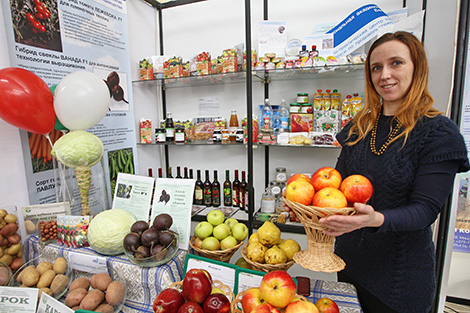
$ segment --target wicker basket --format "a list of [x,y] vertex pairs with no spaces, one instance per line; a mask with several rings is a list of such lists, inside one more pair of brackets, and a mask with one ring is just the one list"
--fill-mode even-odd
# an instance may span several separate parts
[[217,250],[213,251],[202,249],[199,248],[194,245],[195,236],[192,236],[190,240],[190,246],[197,252],[201,255],[201,256],[220,261],[228,263],[235,252],[242,246],[244,241],[239,242],[237,245],[232,248],[223,250]]
[[335,214],[350,215],[355,213],[354,208],[348,207],[339,209],[335,208],[323,208],[312,206],[308,206],[283,198],[285,202],[294,212],[297,217],[304,226],[306,231],[308,244],[307,249],[296,253],[293,258],[298,264],[310,270],[331,273],[340,271],[346,266],[345,262],[333,252],[334,248],[334,237],[324,234],[325,227],[319,224],[319,218]]
[[[246,313],[248,312],[244,312],[239,308],[241,307],[241,303],[243,296],[247,291],[251,289],[256,289],[254,288],[249,288],[245,290],[240,292],[239,292],[233,301],[231,301],[231,313]],[[303,301],[308,301],[304,296],[296,294],[295,298],[296,297],[297,297]]]
[[[217,280],[213,280],[213,287],[219,288],[219,289],[223,291],[224,295],[227,296],[228,300],[232,303],[234,300],[235,296],[230,287]],[[176,289],[181,291],[182,289],[182,281],[177,282],[173,283],[168,287],[171,288]]]
[[267,272],[281,270],[286,271],[295,264],[295,263],[294,259],[286,263],[276,264],[267,264],[256,262],[251,260],[247,257],[247,253],[246,251],[248,244],[244,246],[243,245],[241,252],[242,257],[246,260],[246,262],[250,264],[255,270]]

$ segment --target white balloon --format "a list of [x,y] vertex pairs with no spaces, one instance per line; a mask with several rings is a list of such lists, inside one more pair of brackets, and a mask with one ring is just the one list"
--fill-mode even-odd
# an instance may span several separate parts
[[110,100],[109,90],[105,82],[94,73],[86,71],[78,71],[67,75],[60,81],[55,90],[54,101],[54,107],[56,115],[60,122],[67,128],[71,130],[85,130],[94,126],[101,121],[108,111]]

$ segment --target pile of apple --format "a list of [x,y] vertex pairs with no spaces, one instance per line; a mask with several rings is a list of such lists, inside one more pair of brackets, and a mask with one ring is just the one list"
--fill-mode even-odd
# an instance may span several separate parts
[[304,174],[298,173],[293,175],[287,180],[285,196],[288,200],[307,205],[311,205],[319,207],[340,208],[351,206],[356,202],[365,203],[372,197],[373,191],[373,187],[370,181],[366,177],[357,174],[348,176],[343,180],[341,175],[336,169],[329,167],[322,167],[313,173],[311,178]]
[[326,298],[319,299],[316,304],[300,299],[296,294],[297,288],[295,283],[291,276],[286,271],[273,271],[266,274],[263,278],[259,287],[253,288],[246,290],[241,300],[242,309],[244,313],[278,313],[282,312],[287,313],[339,313],[338,305],[333,300]]
[[186,273],[182,283],[182,287],[181,291],[173,288],[168,288],[162,291],[156,298],[153,303],[153,311],[156,313],[229,313],[231,309],[230,305],[230,301],[224,293],[218,288],[213,286],[213,282],[210,273],[203,269],[191,269]]
[[243,223],[239,223],[237,219],[233,218],[225,219],[225,216],[223,212],[215,209],[211,211],[207,214],[206,221],[202,221],[196,225],[194,233],[195,235],[194,246],[198,248],[211,251],[220,250],[224,250],[232,248],[241,242],[244,241],[248,234],[248,227]]

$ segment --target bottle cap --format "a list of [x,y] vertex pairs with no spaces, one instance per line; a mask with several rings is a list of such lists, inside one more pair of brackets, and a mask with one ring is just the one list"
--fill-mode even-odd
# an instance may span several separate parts
[[339,91],[337,89],[333,89],[333,92],[336,93]]

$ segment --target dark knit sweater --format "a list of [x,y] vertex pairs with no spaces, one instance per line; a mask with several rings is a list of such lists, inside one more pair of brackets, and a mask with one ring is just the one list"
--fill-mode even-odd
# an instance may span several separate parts
[[[436,286],[435,269],[435,254],[430,225],[434,222],[445,200],[452,189],[454,173],[470,170],[465,143],[455,123],[443,116],[432,118],[422,118],[411,133],[404,147],[402,138],[390,145],[382,156],[375,156],[370,149],[370,132],[365,139],[352,146],[344,145],[351,123],[336,136],[343,148],[337,164],[338,169],[344,177],[354,174],[360,174],[369,178],[374,186],[374,195],[368,203],[385,216],[384,224],[378,228],[365,228],[337,237],[335,252],[346,261],[344,273],[396,311],[403,313],[425,313],[430,310]],[[377,134],[377,151],[388,137],[391,117],[381,116]]]

